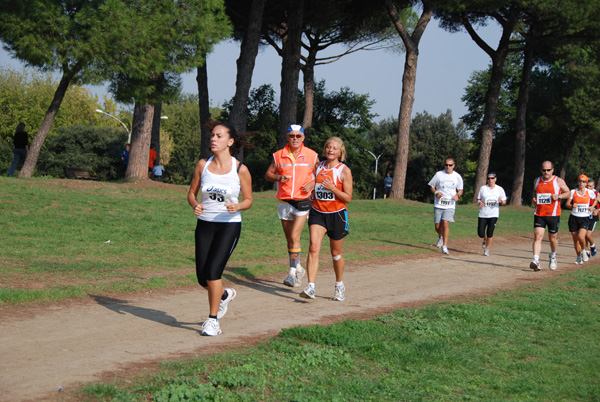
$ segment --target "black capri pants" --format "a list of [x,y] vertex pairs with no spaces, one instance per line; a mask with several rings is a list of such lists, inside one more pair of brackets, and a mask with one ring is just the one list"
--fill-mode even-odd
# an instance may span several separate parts
[[226,223],[218,222],[209,222],[198,219],[195,234],[195,243],[196,273],[198,282],[201,286],[206,287],[207,281],[220,280],[224,270],[230,256],[237,245],[241,230],[241,222],[230,222]]
[[496,223],[498,219],[497,217],[489,218],[484,218],[478,217],[478,236],[481,238],[487,237],[488,238],[492,238]]

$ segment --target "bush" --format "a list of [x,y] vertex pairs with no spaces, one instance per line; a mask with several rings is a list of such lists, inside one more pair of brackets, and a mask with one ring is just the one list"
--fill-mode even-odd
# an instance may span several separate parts
[[123,177],[124,172],[120,156],[126,143],[127,138],[123,131],[117,128],[101,127],[90,127],[77,125],[66,128],[60,129],[57,135],[48,138],[38,160],[36,174],[61,178],[65,178],[64,167],[88,169],[92,175],[102,180],[113,180]]

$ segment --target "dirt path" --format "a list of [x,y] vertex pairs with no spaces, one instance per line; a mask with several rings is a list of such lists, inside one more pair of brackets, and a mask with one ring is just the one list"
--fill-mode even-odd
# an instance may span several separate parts
[[[288,288],[282,285],[283,273],[279,277],[237,281],[231,285],[237,289],[238,295],[221,321],[222,335],[215,337],[199,336],[200,322],[207,316],[207,295],[198,288],[172,292],[150,293],[121,298],[93,297],[91,302],[45,307],[33,314],[15,313],[14,309],[3,309],[0,313],[0,401],[20,401],[56,399],[59,385],[69,390],[81,383],[99,380],[103,375],[153,361],[204,352],[217,352],[232,345],[246,344],[277,334],[281,329],[300,325],[325,324],[347,317],[364,317],[398,308],[464,295],[484,293],[556,275],[547,269],[548,243],[543,244],[542,271],[537,273],[528,269],[531,253],[531,238],[524,237],[496,241],[490,257],[484,257],[478,239],[450,245],[451,255],[443,257],[440,253],[406,259],[401,262],[380,264],[372,262],[350,263],[345,274],[346,302],[332,302],[334,276],[330,264],[322,267],[317,279],[317,299],[309,302],[297,296],[303,288]],[[575,268],[571,243],[562,237],[558,252],[559,273]]]

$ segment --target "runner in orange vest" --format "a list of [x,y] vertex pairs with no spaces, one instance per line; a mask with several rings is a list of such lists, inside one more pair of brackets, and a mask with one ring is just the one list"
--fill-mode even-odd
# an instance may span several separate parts
[[549,258],[549,269],[556,270],[557,266],[556,252],[558,244],[557,233],[559,225],[561,211],[560,200],[569,198],[570,194],[570,190],[562,178],[553,175],[554,167],[552,161],[544,161],[541,168],[542,175],[534,181],[533,203],[536,208],[534,214],[534,228],[533,259],[529,267],[535,271],[540,271],[539,255],[541,251],[542,242],[546,226],[548,226],[548,239],[550,243],[551,251]]
[[286,237],[289,257],[289,274],[283,282],[286,286],[299,287],[306,272],[300,263],[301,245],[300,241],[301,233],[307,219],[311,204],[309,197],[313,189],[316,167],[319,161],[317,153],[303,145],[304,137],[304,130],[300,125],[292,124],[287,131],[288,145],[273,154],[273,160],[265,175],[267,181],[277,183],[278,214]]

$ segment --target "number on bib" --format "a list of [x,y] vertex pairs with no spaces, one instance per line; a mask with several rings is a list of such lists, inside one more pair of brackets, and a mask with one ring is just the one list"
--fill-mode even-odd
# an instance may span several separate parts
[[225,200],[223,195],[218,193],[210,193],[209,198],[218,202],[224,202]]
[[552,198],[550,193],[544,193],[540,194],[537,194],[537,204],[546,205],[550,205],[552,202]]
[[493,197],[488,197],[485,202],[485,206],[490,207],[494,207],[498,205],[498,199]]
[[452,204],[452,200],[451,198],[443,197],[439,199],[438,204],[444,206],[450,206]]
[[587,214],[589,213],[589,209],[588,205],[584,204],[575,204],[574,207],[575,212],[578,214]]

